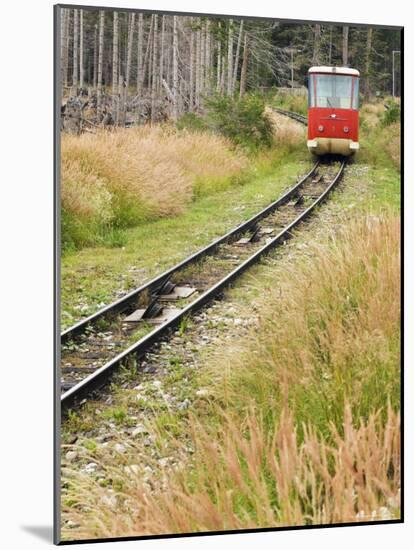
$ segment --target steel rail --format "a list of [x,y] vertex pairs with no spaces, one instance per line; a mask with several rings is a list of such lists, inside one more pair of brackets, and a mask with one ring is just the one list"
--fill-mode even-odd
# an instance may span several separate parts
[[307,117],[304,116],[298,113],[278,108],[273,107],[272,109],[278,113],[284,115],[293,119],[305,125],[307,125]]
[[200,308],[218,294],[249,267],[256,262],[266,253],[284,241],[292,236],[291,231],[300,223],[309,216],[314,209],[325,200],[329,193],[335,188],[343,174],[346,163],[344,159],[339,170],[330,184],[312,204],[266,244],[259,249],[232,271],[180,311],[170,320],[159,326],[132,345],[67,391],[61,397],[61,404],[62,410],[70,408],[92,392],[104,386],[116,369],[129,356],[140,357],[152,346],[159,341],[173,328],[177,326],[182,319]]
[[316,161],[311,170],[296,184],[279,198],[263,209],[246,221],[237,226],[205,247],[192,254],[179,263],[175,265],[149,281],[125,295],[116,301],[109,304],[91,315],[65,330],[61,334],[61,344],[65,344],[70,339],[77,336],[83,332],[89,324],[110,313],[117,313],[121,312],[128,307],[129,303],[134,300],[141,294],[147,290],[154,290],[163,284],[167,279],[180,270],[210,254],[220,245],[229,241],[238,234],[246,231],[253,226],[260,220],[268,215],[285,203],[293,196],[314,173],[319,165],[319,161]]

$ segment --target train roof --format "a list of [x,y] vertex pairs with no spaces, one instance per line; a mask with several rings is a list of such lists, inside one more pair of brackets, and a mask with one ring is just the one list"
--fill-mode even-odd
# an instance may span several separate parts
[[339,67],[319,66],[316,66],[309,68],[308,73],[331,74],[339,74],[344,75],[361,76],[358,70],[346,67]]

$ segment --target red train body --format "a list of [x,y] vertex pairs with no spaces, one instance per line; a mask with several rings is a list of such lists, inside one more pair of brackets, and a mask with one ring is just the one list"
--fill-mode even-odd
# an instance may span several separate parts
[[359,149],[358,134],[359,115],[358,110],[359,76],[359,70],[344,67],[311,67],[308,72],[308,138],[307,145],[309,150],[316,155],[337,154],[349,156]]

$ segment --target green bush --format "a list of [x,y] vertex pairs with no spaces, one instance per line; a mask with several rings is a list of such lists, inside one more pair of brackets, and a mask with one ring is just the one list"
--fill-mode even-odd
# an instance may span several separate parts
[[191,112],[183,114],[177,121],[176,124],[178,130],[186,129],[192,131],[205,131],[208,127],[205,120],[201,116]]
[[271,122],[265,112],[265,104],[264,100],[256,95],[247,95],[242,98],[235,99],[228,96],[215,96],[207,100],[206,104],[207,110],[207,119],[209,127],[232,140],[236,145],[240,145],[249,149],[258,149],[264,147],[270,147],[273,139]]
[[382,116],[382,125],[384,126],[388,126],[396,122],[400,122],[400,106],[397,102],[393,101],[388,104],[386,104],[386,109]]
[[291,93],[284,91],[276,91],[275,95],[273,96],[272,101],[274,107],[278,107],[283,109],[301,114],[306,117],[308,108],[307,101],[307,95],[294,95]]

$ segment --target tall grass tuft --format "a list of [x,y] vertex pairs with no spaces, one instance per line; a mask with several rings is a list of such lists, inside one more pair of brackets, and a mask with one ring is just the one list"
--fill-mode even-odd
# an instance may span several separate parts
[[328,437],[332,421],[339,428],[343,421],[344,403],[348,402],[355,418],[367,418],[372,411],[385,410],[389,399],[394,407],[399,405],[400,287],[400,219],[389,214],[381,217],[368,216],[343,229],[339,234],[332,234],[326,247],[318,244],[308,246],[302,260],[281,273],[264,288],[265,300],[260,306],[261,322],[258,330],[252,333],[247,349],[224,360],[227,368],[220,367],[219,372],[225,372],[217,397],[227,406],[236,407],[242,412],[246,402],[252,399],[258,404],[270,425],[284,407],[288,407],[294,413],[296,425],[311,421],[312,425]]
[[[344,419],[340,431],[331,423],[332,444],[328,444],[310,423],[302,428],[304,435],[299,437],[292,413],[284,409],[277,424],[270,431],[258,411],[251,408],[242,422],[233,420],[224,413],[221,418],[222,426],[212,436],[198,423],[193,424],[196,450],[193,469],[163,472],[156,486],[146,484],[144,469],[126,465],[121,470],[114,468],[108,457],[100,465],[105,478],[119,484],[117,491],[92,482],[88,474],[66,473],[67,485],[76,487],[76,497],[71,496],[64,503],[65,518],[78,525],[75,538],[95,538],[245,529],[364,521],[398,518],[400,503],[400,416],[388,406],[385,421],[380,420],[380,414],[371,414],[366,422],[352,418],[350,406],[345,405]],[[68,528],[63,531],[65,538],[70,538],[75,530]],[[131,448],[132,456],[139,454],[139,449]]]
[[[196,473],[192,476],[177,476],[177,480],[164,494],[151,499],[146,514],[148,532],[182,532],[256,528],[357,521],[375,519],[389,519],[393,513],[398,513],[400,438],[400,416],[388,407],[385,423],[381,422],[378,414],[371,414],[366,422],[357,422],[352,418],[350,406],[346,405],[343,424],[339,432],[332,422],[331,431],[332,444],[327,444],[310,423],[303,426],[304,435],[299,437],[292,414],[284,408],[278,422],[271,431],[267,428],[258,410],[250,410],[241,424],[224,415],[223,426],[212,439],[200,426],[196,426]],[[134,528],[138,528],[141,518],[137,518]]]
[[246,166],[246,160],[240,152],[236,152],[225,138],[207,133],[180,131],[167,127],[143,128],[121,129],[111,132],[103,131],[94,135],[86,134],[80,136],[62,135],[62,237],[64,246],[81,246],[98,243],[115,229],[120,229],[160,217],[178,214],[183,211],[196,194],[208,193],[239,179]]
[[289,151],[298,148],[304,148],[306,143],[306,128],[301,124],[291,119],[272,110],[271,108],[267,107],[265,111],[271,122],[273,130],[274,138],[277,148],[281,148],[285,151]]

